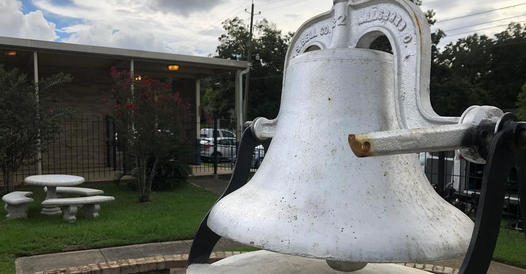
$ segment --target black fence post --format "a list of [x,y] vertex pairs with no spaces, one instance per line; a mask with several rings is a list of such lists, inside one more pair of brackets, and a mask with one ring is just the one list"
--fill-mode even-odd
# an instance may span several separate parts
[[214,143],[213,156],[214,174],[215,175],[217,175],[218,163],[218,153],[217,148],[218,144],[217,140],[218,134],[217,123],[217,119],[214,119],[213,130],[213,135]]
[[445,193],[446,177],[446,163],[445,152],[439,152],[438,155],[439,159],[438,160],[438,174],[437,191],[439,195],[443,197]]
[[111,133],[110,132],[110,120],[108,116],[105,116],[104,120],[105,122],[106,142],[106,167],[111,167],[111,150],[113,146],[112,143],[112,138],[110,138]]
[[[112,123],[112,134],[111,138],[112,142],[112,158],[114,171],[118,169],[117,164],[117,159],[118,139],[118,134],[116,139],[116,136],[117,132],[115,124],[115,120],[111,119]],[[122,160],[120,161],[124,164],[123,165],[122,169],[124,173],[125,172],[124,161],[124,156],[121,157]]]

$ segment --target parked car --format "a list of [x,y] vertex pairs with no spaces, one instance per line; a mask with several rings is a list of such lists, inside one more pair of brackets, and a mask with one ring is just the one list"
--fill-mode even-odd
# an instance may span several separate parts
[[[218,162],[223,162],[227,161],[230,162],[235,163],[237,158],[237,150],[238,144],[235,138],[222,137],[218,137],[217,140],[218,140],[217,153]],[[203,138],[200,142],[201,159],[205,162],[214,162],[214,138]],[[255,147],[251,163],[252,168],[259,168],[265,156],[264,148],[261,144]]]
[[[255,148],[252,155],[251,166],[253,168],[259,168],[265,156],[265,151],[263,145],[259,145],[255,147]],[[234,163],[236,162],[236,158],[234,158],[232,162]],[[233,157],[237,157],[237,153],[236,155]]]
[[[231,131],[227,129],[217,129],[217,137],[220,138],[226,137],[227,138],[236,138],[236,135]],[[200,135],[201,139],[213,139],[213,133],[214,129],[212,128],[202,128],[200,131]]]
[[[237,139],[230,137],[217,137],[217,158],[219,162],[224,161],[233,161],[237,153]],[[213,162],[215,157],[214,152],[214,138],[202,138],[200,142],[201,146],[201,159],[206,162]]]
[[263,160],[265,155],[265,151],[263,145],[258,145],[257,147],[256,145],[254,152],[253,151],[252,163],[251,163],[253,168],[259,168]]

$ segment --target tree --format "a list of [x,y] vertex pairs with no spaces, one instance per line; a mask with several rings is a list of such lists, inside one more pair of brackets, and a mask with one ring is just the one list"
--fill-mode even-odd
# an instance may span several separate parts
[[206,108],[209,113],[215,118],[228,118],[231,114],[231,110],[235,108],[233,97],[234,99],[235,88],[233,80],[232,82],[233,75],[227,74],[229,75],[222,75],[218,76],[205,80],[203,86],[205,86],[205,93],[203,97],[203,104]]
[[[457,92],[465,93],[459,97],[465,98],[463,102],[456,102],[457,107],[453,109],[449,106],[439,106],[438,109],[448,109],[448,113],[439,112],[440,114],[459,115],[469,106],[475,104],[483,104],[489,102],[502,109],[511,109],[515,107],[517,96],[526,77],[526,52],[524,48],[526,41],[526,25],[511,23],[507,29],[491,38],[484,35],[473,34],[446,45],[443,51],[438,55],[437,64],[442,70],[438,76],[432,76],[432,98],[444,97],[451,93],[451,87],[456,87]],[[451,98],[445,101],[455,101]],[[447,87],[449,91],[442,88]]]
[[483,81],[486,89],[492,93],[496,106],[506,109],[514,108],[516,104],[515,101],[519,92],[526,79],[526,24],[510,23],[506,30],[495,35],[495,43],[491,50],[490,69]]
[[[283,68],[285,57],[292,34],[283,35],[276,27],[265,19],[255,23],[252,45],[252,55],[253,65],[251,69],[248,115],[250,119],[260,116],[273,117],[277,115],[281,95]],[[216,50],[218,58],[247,60],[247,43],[249,32],[243,20],[236,17],[222,22],[225,33],[219,37],[219,44]],[[203,101],[216,118],[227,118],[233,108],[233,101],[235,88],[232,82],[233,75],[224,75],[209,80]]]
[[280,30],[277,30],[274,25],[263,19],[257,23],[255,28],[259,32],[259,36],[254,43],[254,50],[255,56],[252,57],[253,63],[250,86],[252,87],[250,91],[248,115],[251,119],[261,116],[264,117],[273,118],[277,116],[279,110],[282,87],[284,63],[289,44],[292,37],[291,33],[283,36]]
[[458,40],[455,44],[448,44],[442,52],[437,52],[432,66],[431,83],[431,101],[437,112],[442,115],[453,116],[459,116],[468,107],[472,105],[486,104],[493,101],[491,95],[480,81],[489,69],[489,60],[487,57],[490,49],[493,42],[486,36],[479,36],[475,34]]
[[134,81],[134,94],[131,93],[131,81],[130,74],[125,71],[118,71],[113,67],[110,72],[114,82],[112,92],[114,104],[111,112],[117,128],[118,138],[126,144],[126,151],[135,164],[135,175],[137,179],[137,189],[140,203],[150,201],[150,197],[153,181],[161,166],[166,166],[166,163],[176,156],[180,150],[180,141],[183,133],[185,116],[188,112],[188,104],[184,103],[178,92],[174,93],[168,84],[155,79],[145,78],[139,81]]
[[[3,179],[8,191],[14,191],[14,174],[24,162],[33,159],[38,149],[37,140],[52,139],[58,131],[62,117],[64,117],[65,112],[59,108],[54,108],[52,105],[38,104],[35,92],[35,85],[28,80],[27,75],[21,73],[16,69],[8,71],[0,64],[0,168],[3,175]],[[42,79],[39,83],[39,93],[42,100],[55,88],[60,84],[71,81],[71,76],[63,74],[57,74],[46,79]]]

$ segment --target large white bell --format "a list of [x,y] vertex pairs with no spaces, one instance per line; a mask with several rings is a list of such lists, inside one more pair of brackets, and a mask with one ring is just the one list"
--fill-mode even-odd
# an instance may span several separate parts
[[465,215],[438,196],[427,179],[415,154],[396,155],[359,159],[352,152],[347,142],[348,132],[368,132],[401,129],[398,117],[393,55],[382,52],[364,49],[341,48],[318,50],[302,54],[289,61],[281,106],[271,144],[260,168],[246,185],[220,200],[213,208],[208,219],[208,226],[219,235],[246,244],[282,253],[340,261],[367,262],[397,262],[435,260],[462,255],[467,250],[474,223]]

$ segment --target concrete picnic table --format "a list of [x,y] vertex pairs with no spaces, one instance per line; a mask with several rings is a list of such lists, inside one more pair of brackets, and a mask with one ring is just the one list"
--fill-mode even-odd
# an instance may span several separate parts
[[[58,187],[71,186],[75,186],[83,183],[85,180],[83,177],[71,175],[55,174],[49,174],[45,175],[37,175],[26,177],[24,180],[25,183],[29,185],[43,186],[47,187],[46,200],[50,199],[57,198],[56,189]],[[56,215],[63,213],[59,207],[44,207],[41,211],[42,214],[47,215]]]

